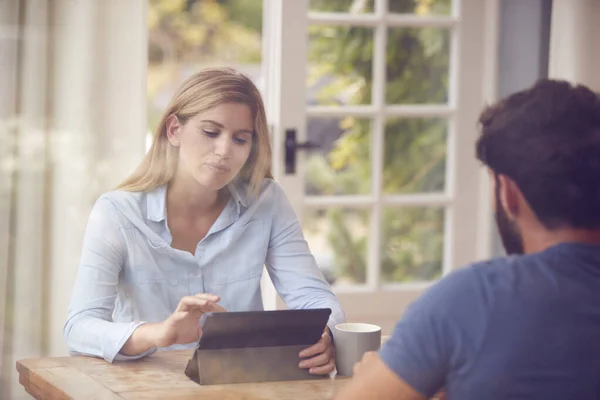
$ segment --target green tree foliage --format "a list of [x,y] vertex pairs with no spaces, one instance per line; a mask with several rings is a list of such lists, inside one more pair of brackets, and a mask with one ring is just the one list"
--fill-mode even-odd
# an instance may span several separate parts
[[261,55],[262,1],[230,0],[226,1],[206,0],[149,0],[148,17],[149,33],[149,64],[170,62],[189,63],[227,62],[246,63],[260,63]]
[[[260,64],[261,60],[262,32],[262,0],[149,0],[148,15],[149,36],[148,101],[148,126],[152,130],[156,127],[165,105],[165,97],[170,97],[170,93],[181,83],[182,75],[209,65],[239,64]],[[162,103],[156,104],[157,99]]]

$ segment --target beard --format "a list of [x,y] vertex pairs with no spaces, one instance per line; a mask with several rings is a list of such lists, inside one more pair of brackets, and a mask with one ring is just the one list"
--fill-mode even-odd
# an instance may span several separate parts
[[496,205],[495,218],[497,227],[504,249],[508,255],[520,255],[524,254],[524,249],[522,236],[520,231],[515,222],[510,220],[499,199],[499,184],[497,181],[496,186],[496,190],[495,197]]

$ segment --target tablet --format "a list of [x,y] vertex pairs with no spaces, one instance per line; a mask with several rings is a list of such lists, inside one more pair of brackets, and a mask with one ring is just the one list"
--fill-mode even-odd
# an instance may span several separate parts
[[201,318],[202,334],[192,358],[188,363],[185,373],[189,378],[202,385],[274,381],[282,381],[325,378],[326,376],[311,375],[308,370],[299,368],[299,352],[319,341],[324,331],[331,312],[331,309],[304,309],[296,310],[208,313]]
[[227,349],[253,347],[269,347],[303,345],[309,346],[318,342],[324,332],[331,312],[330,308],[324,309],[302,309],[286,310],[239,312],[207,313],[201,318],[202,334],[198,344],[198,349]]

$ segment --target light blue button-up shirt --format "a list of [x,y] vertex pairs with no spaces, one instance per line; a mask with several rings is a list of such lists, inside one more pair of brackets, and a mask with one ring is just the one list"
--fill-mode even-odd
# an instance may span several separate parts
[[[317,266],[304,238],[299,221],[281,187],[272,180],[265,180],[258,197],[252,198],[245,183],[230,184],[231,199],[204,239],[199,242],[194,254],[170,247],[172,237],[167,224],[166,205],[166,185],[147,192],[114,191],[104,194],[93,207],[85,233],[81,260],[64,330],[65,342],[72,353],[101,357],[108,361],[139,358],[152,353],[154,349],[136,356],[123,356],[119,351],[137,327],[146,322],[161,322],[173,313],[182,297],[203,292],[221,296],[220,304],[229,311],[250,311],[263,310],[260,281],[265,266],[278,292],[288,307],[293,309],[330,308],[332,312],[328,325],[333,333],[335,325],[344,321],[345,317],[340,305]],[[193,348],[195,343],[175,345],[168,349]]]

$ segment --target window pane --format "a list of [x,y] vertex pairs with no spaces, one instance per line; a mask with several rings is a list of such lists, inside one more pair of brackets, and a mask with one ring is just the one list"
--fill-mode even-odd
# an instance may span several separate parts
[[367,104],[371,103],[372,68],[373,48],[373,29],[360,27],[334,26],[309,26],[307,81],[307,103],[311,105],[346,105]]
[[385,128],[384,152],[383,192],[387,194],[403,194],[425,192],[439,192],[444,190],[445,186],[447,134],[447,120],[443,119],[393,118],[387,120]]
[[262,0],[230,0],[221,2],[194,0],[148,0],[148,77],[147,90],[148,112],[148,128],[154,131],[164,110],[177,87],[189,76],[202,69],[211,66],[231,66],[248,75],[258,87],[262,87],[261,67],[262,15]]
[[389,7],[389,11],[393,13],[413,14],[422,15],[450,15],[451,13],[452,0],[388,0]]
[[384,283],[434,280],[440,277],[442,273],[444,221],[444,210],[440,208],[426,207],[404,208],[389,208],[383,210],[381,223],[382,227],[381,278]]
[[358,14],[359,13],[372,13],[374,10],[374,0],[310,0],[309,10],[312,12],[337,12]]
[[307,131],[309,141],[319,144],[321,149],[310,152],[307,158],[305,180],[305,193],[309,195],[330,195],[369,194],[371,189],[371,127],[370,120],[348,117],[343,119],[337,118],[312,118],[308,120]]
[[387,81],[386,88],[386,104],[419,104],[428,103],[445,104],[448,100],[448,86],[450,51],[450,30],[441,28],[389,28],[386,61]]
[[370,211],[359,209],[323,208],[321,209],[308,209],[304,212],[302,224],[304,233],[311,250],[316,259],[317,263],[328,281],[339,286],[365,283],[366,279],[367,247]]

